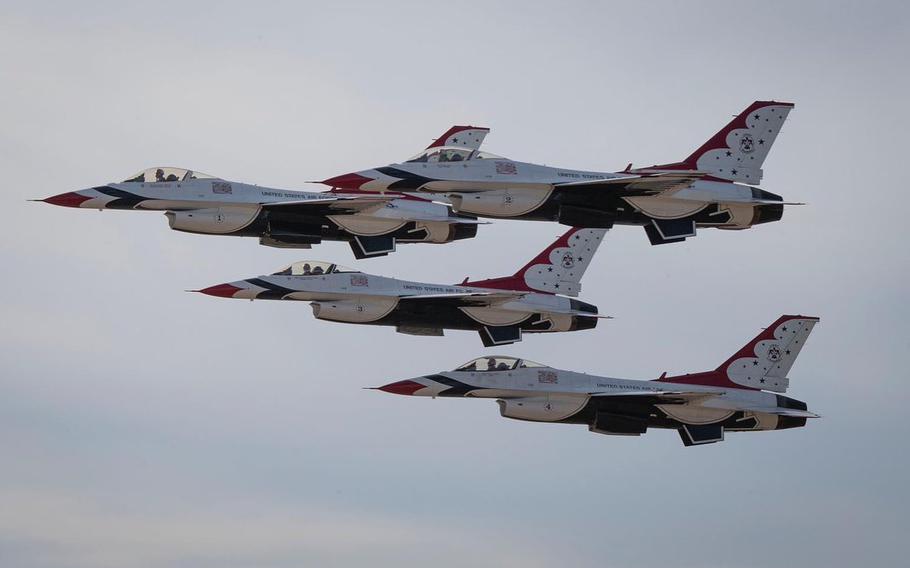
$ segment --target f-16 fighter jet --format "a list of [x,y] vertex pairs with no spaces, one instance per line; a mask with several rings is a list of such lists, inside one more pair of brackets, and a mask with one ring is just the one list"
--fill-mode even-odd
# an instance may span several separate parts
[[452,213],[449,206],[429,199],[392,193],[381,195],[348,195],[336,192],[309,192],[275,189],[224,180],[202,173],[178,168],[161,167],[147,169],[123,181],[45,198],[44,202],[56,205],[92,209],[165,210],[171,229],[193,233],[259,237],[260,244],[283,248],[308,248],[324,239],[349,241],[356,258],[380,256],[393,252],[397,243],[444,243],[475,236],[478,222],[476,217]]
[[502,417],[539,422],[586,424],[591,432],[612,435],[641,435],[651,428],[676,429],[686,447],[723,441],[725,431],[749,431],[778,430],[804,426],[807,418],[816,418],[805,403],[782,395],[789,386],[788,373],[818,318],[785,314],[714,370],[677,376],[661,375],[657,380],[647,381],[610,378],[557,369],[527,360],[498,356],[487,356],[476,359],[454,370],[391,383],[377,389],[401,395],[484,398],[497,399]]
[[679,242],[696,235],[696,228],[746,229],[754,225],[780,220],[785,204],[780,196],[754,187],[762,179],[762,165],[793,104],[770,101],[756,101],[681,162],[632,169],[632,163],[620,172],[592,172],[520,162],[479,150],[489,128],[453,126],[425,150],[406,161],[326,179],[321,183],[351,191],[382,192],[386,191],[417,192],[446,198],[457,212],[487,217],[554,221],[575,227],[610,228],[615,224],[643,226],[652,245]]
[[569,297],[577,296],[581,288],[580,281],[606,231],[602,229],[572,229],[567,232],[515,274],[507,277],[473,281],[466,279],[458,285],[435,284],[407,281],[372,275],[324,262],[312,261],[298,262],[274,274],[214,286],[198,291],[213,296],[247,299],[268,299],[309,301],[315,318],[337,322],[394,326],[398,332],[415,335],[443,336],[443,329],[478,330],[485,346],[509,344],[522,340],[522,333],[561,332],[594,328],[599,317],[596,306]]

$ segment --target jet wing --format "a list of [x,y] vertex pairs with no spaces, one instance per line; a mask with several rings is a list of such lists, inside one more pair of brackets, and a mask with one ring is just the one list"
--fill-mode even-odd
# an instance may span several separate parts
[[559,314],[606,319],[612,319],[612,316],[600,315],[584,311],[568,309],[561,309],[549,306],[521,305],[513,308],[502,305],[511,301],[521,299],[527,293],[503,291],[504,292],[483,292],[440,294],[405,296],[401,297],[402,301],[425,301],[433,300],[452,303],[457,306],[482,307],[495,306],[500,309],[528,312],[537,312],[547,314]]
[[[353,196],[335,195],[325,198],[268,203],[262,205],[263,209],[280,212],[303,214],[322,214],[355,213],[363,212],[373,208],[378,209],[394,200],[403,199],[401,194],[373,195]],[[470,224],[490,224],[490,222],[479,220],[473,217],[457,215],[455,216],[434,214],[430,211],[409,209],[400,216],[410,221]],[[394,215],[388,215],[389,218],[398,218]],[[433,200],[421,199],[427,203]],[[449,207],[451,204],[440,204]],[[385,216],[379,213],[379,217]]]
[[262,204],[262,208],[266,210],[303,213],[311,213],[312,209],[319,208],[343,211],[359,211],[394,200],[398,196],[388,195],[362,196],[343,196],[333,195],[322,198],[274,202]]
[[457,305],[466,306],[486,306],[504,303],[510,301],[519,299],[526,294],[515,292],[499,292],[491,293],[477,292],[475,293],[466,293],[436,294],[405,296],[401,297],[401,301],[449,301]]
[[723,391],[703,391],[699,392],[687,391],[626,391],[619,390],[607,392],[595,392],[589,393],[591,397],[646,399],[653,398],[657,404],[685,404],[695,402],[700,402],[723,394]]
[[706,176],[706,173],[697,171],[674,171],[645,174],[636,174],[613,178],[605,178],[570,182],[555,184],[555,187],[560,188],[586,190],[602,189],[609,190],[623,190],[626,195],[654,195],[674,191],[688,187],[693,182]]
[[736,409],[740,410],[765,413],[781,416],[785,416],[807,418],[818,418],[821,417],[817,414],[804,410],[776,407],[746,406],[740,405],[736,405]]
[[464,224],[491,224],[491,222],[481,220],[471,217],[435,215],[423,213],[416,213],[408,212],[406,215],[407,219],[412,221],[429,222],[457,223]]
[[[725,391],[622,391],[618,390],[609,392],[595,392],[589,393],[591,397],[596,397],[644,400],[653,399],[653,404],[679,404],[700,403],[712,398],[722,395]],[[744,405],[735,401],[719,401],[709,406],[713,408],[727,408],[731,410],[757,412],[782,416],[809,418],[819,418],[817,414],[804,410],[776,407],[756,406]]]

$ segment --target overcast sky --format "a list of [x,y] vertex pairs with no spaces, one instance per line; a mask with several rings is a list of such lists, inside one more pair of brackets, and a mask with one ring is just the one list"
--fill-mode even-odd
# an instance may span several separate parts
[[[649,9],[561,1],[559,7],[517,3],[97,3],[0,3],[0,147],[7,229],[0,243],[0,565],[21,567],[296,566],[622,566],[741,567],[901,565],[908,526],[908,273],[906,193],[910,11],[903,3],[774,2],[652,3]],[[556,224],[500,221],[481,228],[478,238],[443,246],[404,246],[391,257],[356,262],[345,243],[326,243],[308,251],[276,250],[249,240],[170,232],[162,213],[80,211],[25,201],[123,179],[142,168],[171,164],[270,187],[319,189],[304,183],[409,157],[454,123],[490,126],[484,148],[519,160],[606,171],[681,160],[754,99],[773,99],[797,103],[764,166],[763,188],[808,206],[788,208],[782,221],[741,232],[706,230],[683,244],[651,247],[640,227],[618,227],[607,235],[584,280],[582,298],[616,317],[587,332],[535,336],[499,351],[568,369],[640,379],[713,368],[783,312],[822,317],[791,373],[790,394],[824,416],[799,430],[729,434],[722,444],[685,449],[674,431],[653,430],[641,438],[595,436],[582,427],[503,420],[494,401],[409,398],[360,388],[451,368],[485,352],[474,332],[448,332],[445,338],[404,336],[386,328],[317,322],[306,304],[227,301],[182,291],[269,272],[302,258],[331,260],[383,275],[441,283],[510,274],[564,230]]]

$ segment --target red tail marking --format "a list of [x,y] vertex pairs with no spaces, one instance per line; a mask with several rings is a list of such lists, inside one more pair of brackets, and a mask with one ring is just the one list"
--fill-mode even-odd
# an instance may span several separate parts
[[798,315],[783,315],[765,329],[715,369],[710,371],[667,377],[665,372],[656,382],[711,386],[749,390],[761,390],[731,382],[727,374],[727,366],[739,357],[755,357],[755,347],[758,342],[774,338],[774,330],[784,322],[796,319],[808,319],[808,316]]
[[747,128],[746,119],[751,113],[768,106],[782,106],[795,107],[793,103],[770,101],[756,101],[739,114],[711,138],[682,162],[690,166],[691,169],[696,169],[696,164],[699,157],[706,152],[710,150],[727,147],[726,137],[733,129]]
[[540,264],[553,264],[550,260],[550,253],[556,248],[568,246],[569,239],[576,233],[582,229],[573,227],[519,270],[515,274],[511,276],[470,282],[466,280],[462,285],[473,286],[487,288],[512,290],[523,291],[531,291],[542,293],[553,294],[553,292],[543,291],[530,288],[526,283],[524,275],[532,266]]
[[466,130],[480,130],[489,131],[490,129],[485,127],[465,126],[453,126],[427,147],[427,149],[437,147],[444,146],[447,140],[453,135]]
[[730,122],[684,160],[680,162],[652,166],[650,169],[679,170],[696,170],[698,158],[710,150],[728,147],[726,139],[731,130],[743,128],[747,128],[746,119],[751,113],[768,106],[778,106],[795,107],[793,103],[770,101],[755,101],[747,108],[733,118]]

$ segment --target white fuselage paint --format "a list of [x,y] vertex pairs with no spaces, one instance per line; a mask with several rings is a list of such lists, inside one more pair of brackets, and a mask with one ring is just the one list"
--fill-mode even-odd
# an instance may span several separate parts
[[[163,182],[132,182],[114,183],[99,187],[121,191],[142,199],[134,207],[139,210],[168,211],[171,228],[185,231],[214,234],[227,234],[241,230],[256,219],[263,205],[284,203],[337,205],[343,208],[346,203],[375,200],[369,196],[322,192],[312,192],[278,189],[218,179],[197,179],[185,181]],[[418,228],[427,229],[427,242],[447,242],[449,235],[449,224],[459,219],[449,217],[450,206],[422,199],[400,198],[359,204],[355,213],[339,210],[339,214],[326,216],[335,224],[354,235],[369,236],[384,234],[397,230],[410,221],[416,222]],[[98,189],[92,188],[75,192],[90,199],[80,203],[79,208],[103,209],[123,197],[107,195]]]
[[[402,280],[358,272],[341,272],[321,275],[277,275],[261,276],[257,279],[290,291],[279,299],[316,302],[353,302],[338,307],[337,311],[320,307],[316,317],[354,323],[362,323],[381,319],[395,307],[400,299],[422,297],[468,296],[472,294],[510,294],[505,290],[468,286],[435,284]],[[548,331],[569,331],[573,315],[594,316],[590,313],[572,311],[570,299],[561,295],[531,292],[517,292],[514,298],[507,298],[490,306],[468,306],[460,308],[468,317],[484,325],[499,326],[520,323],[537,312],[554,323]],[[248,280],[241,280],[229,284],[239,289],[232,298],[253,299],[269,289]],[[346,306],[354,307],[353,319],[348,319]]]
[[[548,422],[565,420],[583,409],[590,398],[599,394],[629,394],[683,390],[688,393],[710,393],[714,395],[691,403],[658,405],[668,416],[685,424],[702,424],[720,421],[739,411],[751,412],[759,424],[758,429],[774,429],[778,418],[771,412],[778,408],[776,395],[758,390],[712,387],[604,377],[546,367],[533,367],[498,371],[450,371],[437,374],[474,387],[466,396],[473,398],[486,398],[525,403],[532,410],[521,419]],[[416,390],[412,395],[436,397],[451,386],[433,380],[433,375],[414,378],[409,380],[426,385],[424,389]]]
[[[422,185],[417,192],[444,194],[456,211],[492,217],[516,217],[530,213],[545,203],[560,183],[616,179],[629,175],[625,173],[587,171],[552,167],[503,159],[490,158],[443,163],[419,163],[409,162],[393,164],[389,167],[433,180]],[[731,182],[697,180],[686,188],[654,196],[624,198],[629,205],[654,218],[671,219],[690,216],[713,202],[727,205],[733,220],[723,224],[733,227],[747,227],[752,221],[754,200],[751,186]],[[401,180],[372,168],[357,173],[372,180],[360,186],[360,190],[380,192],[389,190],[389,186]]]

